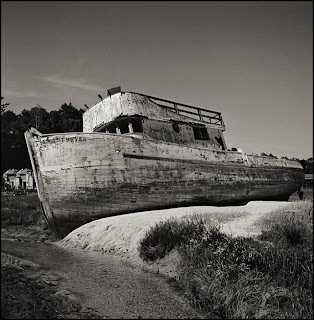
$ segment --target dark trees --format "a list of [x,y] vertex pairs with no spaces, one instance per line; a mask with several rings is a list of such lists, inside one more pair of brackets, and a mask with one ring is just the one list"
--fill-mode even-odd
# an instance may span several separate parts
[[7,103],[2,103],[2,101],[4,98],[5,97],[1,97],[1,116],[5,111],[5,109],[11,104]]
[[59,110],[55,111],[47,112],[42,106],[38,105],[30,110],[24,110],[18,115],[11,111],[5,109],[9,105],[8,103],[4,104],[1,103],[1,175],[8,169],[13,168],[19,169],[24,168],[31,168],[31,165],[24,136],[24,132],[30,128],[33,127],[43,133],[79,132],[83,131],[82,118],[82,114],[85,110],[75,108],[71,103],[62,105]]
[[83,130],[82,119],[82,111],[84,110],[79,110],[74,107],[71,103],[67,104],[65,103],[60,107],[59,112],[58,110],[59,114],[58,132],[80,132]]

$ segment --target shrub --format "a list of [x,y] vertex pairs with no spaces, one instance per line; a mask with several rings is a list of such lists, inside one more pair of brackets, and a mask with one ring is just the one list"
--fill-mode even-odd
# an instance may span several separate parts
[[206,235],[207,229],[205,222],[201,217],[196,217],[192,218],[184,218],[181,220],[174,218],[164,221],[158,223],[146,233],[145,237],[141,240],[139,248],[140,257],[145,261],[154,261],[159,258],[162,258],[173,249],[187,242],[199,241]]

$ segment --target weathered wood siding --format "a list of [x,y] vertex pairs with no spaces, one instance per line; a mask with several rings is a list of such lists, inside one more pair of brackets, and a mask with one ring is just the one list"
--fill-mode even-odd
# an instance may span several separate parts
[[40,180],[38,191],[44,206],[49,212],[46,216],[55,230],[61,235],[65,235],[79,226],[92,220],[112,215],[145,210],[193,205],[223,205],[252,200],[285,200],[302,185],[304,175],[300,164],[289,160],[250,156],[237,152],[201,149],[175,144],[135,138],[130,136],[101,133],[70,133],[66,134],[44,135],[27,139],[34,158],[34,165],[37,172],[37,179]]
[[188,146],[193,146],[195,147],[220,149],[220,145],[215,138],[223,138],[222,130],[214,128],[206,128],[209,136],[209,140],[195,140],[192,126],[185,123],[176,122],[179,128],[180,132],[176,132],[173,128],[173,122],[147,119],[143,119],[142,123],[143,129],[145,136],[158,141],[162,141],[175,143]]

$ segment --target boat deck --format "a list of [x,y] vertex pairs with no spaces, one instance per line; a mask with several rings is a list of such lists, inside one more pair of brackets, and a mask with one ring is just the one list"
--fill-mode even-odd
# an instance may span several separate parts
[[[190,117],[207,123],[212,124],[224,125],[224,123],[220,112],[205,109],[185,104],[155,97],[147,95],[134,92],[126,92],[129,93],[136,94],[141,96],[146,97],[159,106],[167,108],[171,110],[178,114],[188,115]],[[163,104],[159,103],[162,102]]]

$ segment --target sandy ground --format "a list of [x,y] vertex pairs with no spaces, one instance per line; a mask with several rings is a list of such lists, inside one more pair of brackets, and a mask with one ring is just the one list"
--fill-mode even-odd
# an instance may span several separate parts
[[148,230],[158,222],[176,217],[179,218],[196,214],[201,214],[208,219],[221,226],[222,231],[233,236],[254,236],[260,233],[261,230],[254,223],[266,213],[271,212],[279,208],[290,206],[292,202],[262,201],[253,201],[243,206],[237,206],[221,207],[207,206],[189,207],[149,211],[110,217],[93,221],[80,227],[73,231],[67,236],[59,242],[59,245],[68,248],[100,252],[106,254],[111,254],[127,260],[136,265],[152,271],[156,271],[174,277],[176,276],[176,267],[179,262],[179,258],[177,254],[173,253],[158,261],[150,264],[142,261],[138,253],[138,248],[140,241]]
[[[2,229],[2,239],[11,239],[2,241],[2,254],[13,254],[12,258],[18,257],[25,259],[22,272],[26,277],[14,276],[15,271],[7,276],[16,281],[7,284],[17,300],[34,302],[50,301],[48,305],[56,304],[59,316],[65,319],[102,318],[208,318],[208,315],[200,314],[188,306],[187,302],[173,291],[165,280],[177,277],[176,268],[179,262],[178,252],[174,251],[165,258],[150,264],[143,262],[138,253],[138,247],[146,232],[159,221],[200,214],[210,222],[220,225],[223,231],[234,236],[256,236],[260,231],[257,221],[266,214],[282,207],[290,206],[292,202],[253,201],[244,206],[228,207],[214,207],[210,206],[181,208],[135,213],[96,220],[75,230],[62,240],[57,239],[49,229],[42,230],[37,226],[21,228],[17,227]],[[29,292],[24,288],[31,281]],[[151,271],[160,275],[154,275],[141,269]],[[16,308],[9,304],[10,308]]]

